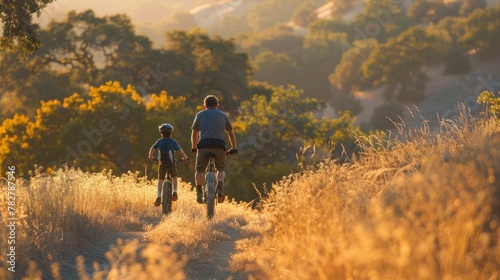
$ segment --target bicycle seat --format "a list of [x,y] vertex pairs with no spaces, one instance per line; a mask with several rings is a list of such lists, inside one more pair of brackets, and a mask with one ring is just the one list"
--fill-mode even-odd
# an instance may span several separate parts
[[208,153],[205,155],[209,158],[215,158],[216,156],[216,154],[214,153]]

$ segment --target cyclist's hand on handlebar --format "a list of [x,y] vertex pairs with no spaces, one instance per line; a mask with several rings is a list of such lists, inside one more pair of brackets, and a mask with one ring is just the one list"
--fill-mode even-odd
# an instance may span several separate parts
[[225,153],[229,155],[238,153],[238,150],[236,148],[232,148],[230,149]]
[[182,160],[183,162],[188,160],[190,159],[186,156],[187,157],[182,157]]
[[197,152],[197,148],[192,148],[191,152],[192,150],[192,153],[196,154]]

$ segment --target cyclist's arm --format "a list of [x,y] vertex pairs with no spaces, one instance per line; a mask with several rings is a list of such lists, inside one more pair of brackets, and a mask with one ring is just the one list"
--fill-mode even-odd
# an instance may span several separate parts
[[155,149],[153,148],[155,147],[151,147],[149,153],[149,159],[153,159]]
[[188,158],[184,151],[181,149],[179,150],[178,151],[181,156],[183,161],[187,160]]
[[233,149],[237,149],[236,137],[235,136],[233,130],[228,130],[227,132],[228,134],[232,150]]
[[197,147],[197,145],[199,137],[199,131],[193,129],[192,131],[191,140],[192,145],[192,149],[196,149]]

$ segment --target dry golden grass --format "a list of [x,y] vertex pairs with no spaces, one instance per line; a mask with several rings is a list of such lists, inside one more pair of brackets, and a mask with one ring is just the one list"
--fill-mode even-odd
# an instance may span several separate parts
[[497,122],[474,119],[465,113],[459,121],[442,123],[440,134],[432,134],[426,126],[410,131],[401,126],[401,133],[392,139],[377,137],[365,141],[364,154],[352,165],[323,164],[317,170],[291,175],[272,188],[273,192],[263,205],[263,222],[259,236],[247,239],[239,244],[239,252],[233,258],[233,266],[248,269],[256,279],[500,279],[500,129]]
[[[151,206],[156,193],[156,181],[149,182],[132,173],[116,177],[107,172],[91,174],[72,169],[61,170],[50,176],[35,172],[27,186],[18,181],[16,193],[20,207],[16,213],[18,219],[16,251],[18,271],[15,278],[40,279],[48,274],[55,279],[64,279],[60,261],[63,255],[74,250],[80,244],[98,239],[104,229],[144,231],[144,240],[119,241],[106,255],[109,266],[95,264],[90,272],[82,255],[77,260],[79,279],[162,279],[166,274],[171,279],[187,279],[186,266],[189,260],[206,258],[215,242],[229,239],[228,233],[242,237],[236,241],[236,250],[227,250],[228,258],[232,253],[230,267],[235,272],[242,271],[256,279],[500,279],[500,129],[497,121],[475,119],[465,114],[457,122],[443,122],[439,133],[431,133],[427,126],[410,130],[401,125],[399,135],[372,136],[364,140],[363,154],[352,164],[323,163],[316,169],[290,175],[274,186],[257,212],[243,204],[228,201],[217,206],[215,218],[207,222],[205,206],[196,204],[195,195],[184,182],[179,185],[179,199],[174,205],[174,213],[159,220],[160,210]],[[1,210],[0,247],[7,248],[6,212]],[[6,253],[1,252],[0,279],[14,278],[6,269]],[[5,192],[0,195],[0,203],[6,205]]]
[[[32,175],[29,181],[23,183],[18,179],[16,191],[17,203],[16,217],[18,218],[16,232],[16,271],[29,271],[30,261],[36,261],[39,267],[47,268],[50,264],[58,261],[62,255],[67,255],[75,252],[78,244],[99,238],[102,233],[111,229],[133,231],[141,230],[145,222],[152,219],[157,219],[160,215],[159,209],[151,206],[156,196],[156,181],[149,182],[133,173],[124,174],[118,177],[106,171],[96,174],[85,173],[79,170],[71,169],[60,170],[51,175],[42,174],[40,167]],[[7,212],[2,211],[1,238],[0,243],[2,250],[7,247],[7,239],[2,237],[8,234],[6,223]],[[6,272],[6,253],[0,256],[2,273]],[[0,196],[0,203],[6,205],[7,192],[3,192]],[[13,277],[9,272],[1,277]]]
[[[192,259],[201,258],[208,253],[211,242],[229,238],[224,231],[229,228],[239,229],[251,212],[246,205],[230,201],[217,206],[215,218],[208,222],[206,216],[206,206],[196,204],[195,192],[190,192],[190,185],[179,181],[179,200],[173,204],[174,208],[171,215],[162,218],[160,207],[153,207],[153,202],[156,195],[156,180],[148,181],[132,173],[117,177],[108,172],[93,174],[73,169],[60,170],[51,175],[44,174],[40,168],[33,173],[31,178],[22,185],[19,180],[16,194],[18,199],[17,204],[23,207],[16,212],[18,220],[16,247],[16,275],[7,271],[6,262],[6,254],[1,254],[0,279],[43,279],[47,278],[66,279],[61,267],[65,257],[73,256],[78,248],[86,247],[107,236],[110,230],[121,231],[144,231],[144,240],[119,240],[106,254],[107,263],[103,264],[93,263],[91,270],[83,255],[76,258],[76,267],[79,279],[164,279],[165,275],[170,279],[186,279],[183,269],[188,257]],[[1,248],[7,248],[7,240],[6,213],[2,211]],[[0,202],[6,205],[6,193],[1,193]]]

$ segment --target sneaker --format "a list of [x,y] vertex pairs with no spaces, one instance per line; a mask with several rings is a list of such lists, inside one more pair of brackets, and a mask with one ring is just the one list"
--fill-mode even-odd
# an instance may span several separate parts
[[177,192],[174,191],[172,195],[172,199],[170,200],[174,201],[177,201],[178,197]]
[[155,206],[160,206],[161,204],[161,198],[159,197],[157,197],[156,201],[154,203]]
[[223,203],[225,199],[225,197],[222,191],[222,190],[221,186],[218,186],[217,191],[217,195],[218,203]]
[[196,188],[197,194],[197,203],[202,204],[203,204],[203,196],[201,187],[197,186]]
[[223,203],[225,199],[225,197],[222,192],[220,192],[217,194],[218,198],[218,203]]

